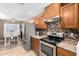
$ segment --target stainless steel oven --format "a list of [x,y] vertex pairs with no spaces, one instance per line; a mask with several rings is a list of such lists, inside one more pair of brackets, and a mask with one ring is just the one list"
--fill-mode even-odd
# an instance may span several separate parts
[[40,56],[56,56],[56,46],[43,41],[40,41],[40,48],[41,46],[40,51]]

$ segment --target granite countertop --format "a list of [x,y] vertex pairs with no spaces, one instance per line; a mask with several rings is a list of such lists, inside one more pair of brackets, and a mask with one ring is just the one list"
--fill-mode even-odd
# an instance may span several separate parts
[[72,52],[76,53],[76,46],[78,42],[78,41],[71,39],[66,38],[65,40],[57,44],[57,46],[67,50]]
[[34,36],[31,36],[37,39],[42,39],[48,37],[46,35],[40,36],[36,36],[38,35]]
[[[76,46],[78,42],[78,41],[71,39],[65,38],[64,41],[61,42],[57,44],[57,46],[67,50],[72,52],[76,53]],[[46,35],[40,36],[36,36],[38,35],[34,36],[31,36],[37,39],[42,39],[48,37]]]

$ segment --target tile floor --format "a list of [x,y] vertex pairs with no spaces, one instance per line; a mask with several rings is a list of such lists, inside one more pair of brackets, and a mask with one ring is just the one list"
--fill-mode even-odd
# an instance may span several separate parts
[[26,52],[22,46],[18,46],[16,47],[11,49],[5,50],[0,51],[0,56],[36,56],[36,55],[32,50],[28,51],[27,50]]
[[0,56],[35,56],[37,55],[33,52],[35,51],[29,50],[31,51],[25,51],[25,50],[22,45],[22,42],[19,40],[17,45],[14,45],[5,47],[1,45],[0,48]]

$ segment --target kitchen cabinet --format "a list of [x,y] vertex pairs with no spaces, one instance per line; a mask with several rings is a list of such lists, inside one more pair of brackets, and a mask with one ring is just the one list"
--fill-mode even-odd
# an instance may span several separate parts
[[60,15],[60,11],[59,13],[60,9],[60,4],[58,3],[54,3],[49,5],[45,8],[45,10],[43,14],[45,18],[48,18]]
[[40,43],[40,39],[34,38],[32,36],[32,50],[38,55],[39,55]]
[[61,3],[61,6],[64,6],[69,4],[71,3]]
[[34,22],[35,22],[36,28],[37,29],[47,29],[47,25],[44,21],[44,17],[42,16],[38,17],[37,17]]
[[68,4],[66,5],[61,7],[61,27],[64,29],[78,29],[79,28],[79,24],[78,13],[79,13],[78,10],[78,4]]
[[46,19],[51,17],[60,15],[60,11],[59,13],[60,9],[60,4],[58,3],[53,3],[55,4],[51,4],[45,8],[45,9],[41,16],[35,18],[35,22],[37,30],[38,29],[47,29],[47,24],[43,21]]
[[76,56],[76,53],[69,51],[59,47],[57,47],[57,56]]

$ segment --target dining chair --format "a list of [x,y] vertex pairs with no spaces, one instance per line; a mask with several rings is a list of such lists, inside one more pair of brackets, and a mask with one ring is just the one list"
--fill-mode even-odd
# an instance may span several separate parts
[[8,46],[10,46],[13,42],[13,45],[16,45],[17,37],[18,36],[14,33],[11,33],[11,36],[8,42]]

